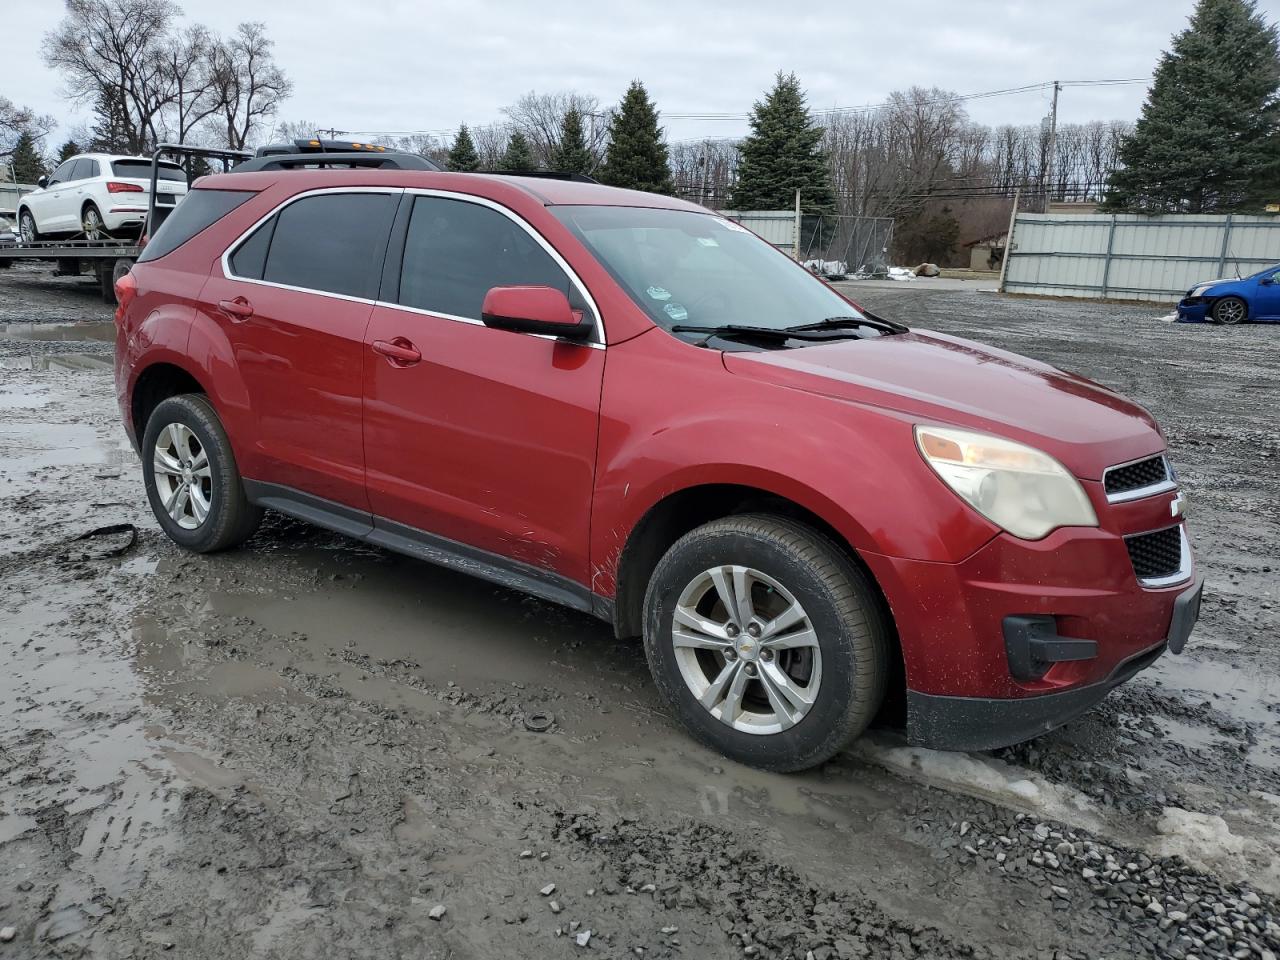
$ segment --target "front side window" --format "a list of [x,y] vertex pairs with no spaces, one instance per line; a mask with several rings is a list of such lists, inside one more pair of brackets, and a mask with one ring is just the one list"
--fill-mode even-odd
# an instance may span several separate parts
[[453,317],[480,319],[484,295],[494,286],[523,285],[544,285],[563,290],[573,303],[577,298],[566,273],[536,240],[519,225],[497,210],[472,202],[437,197],[417,197],[414,204],[405,244],[398,303]]
[[594,206],[554,206],[549,208],[582,242],[656,324],[668,329],[679,324],[706,327],[729,325],[780,328],[816,323],[835,317],[861,317],[856,308],[790,258],[739,225],[710,214],[672,209]]
[[283,285],[368,299],[376,297],[387,242],[398,199],[397,194],[363,193],[323,194],[305,197],[286,206],[277,214],[262,274],[264,281]]
[[51,176],[49,181],[50,185],[66,182],[72,178],[72,172],[78,161],[76,158],[72,158],[59,165]]

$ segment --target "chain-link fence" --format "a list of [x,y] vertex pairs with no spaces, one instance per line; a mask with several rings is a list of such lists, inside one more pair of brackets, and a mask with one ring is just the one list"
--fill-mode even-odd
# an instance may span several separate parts
[[801,244],[801,260],[815,272],[831,277],[885,275],[888,264],[888,252],[893,242],[894,220],[890,218],[828,215],[802,217]]

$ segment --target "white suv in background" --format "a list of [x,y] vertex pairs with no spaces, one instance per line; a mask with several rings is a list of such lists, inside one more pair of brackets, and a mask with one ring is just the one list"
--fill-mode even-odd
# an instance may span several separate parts
[[[60,164],[51,176],[38,180],[39,188],[23,196],[18,207],[19,231],[24,242],[32,242],[54,236],[83,236],[89,239],[105,239],[115,234],[136,235],[141,232],[149,204],[151,160],[143,157],[96,154],[76,155]],[[173,206],[188,192],[187,176],[179,164],[161,161],[159,169],[157,206]]]

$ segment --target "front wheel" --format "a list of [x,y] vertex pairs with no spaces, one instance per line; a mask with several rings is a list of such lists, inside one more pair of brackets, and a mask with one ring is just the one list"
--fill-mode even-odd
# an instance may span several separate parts
[[1211,317],[1215,323],[1226,325],[1235,325],[1244,321],[1247,317],[1247,305],[1244,300],[1238,297],[1230,296],[1216,301],[1211,310]]
[[21,239],[25,243],[31,243],[38,242],[41,238],[39,233],[33,216],[29,210],[24,209],[21,213],[19,219],[19,231]]
[[794,521],[762,514],[724,518],[695,529],[673,545],[657,566],[646,593],[644,641],[657,687],[674,713],[697,739],[735,760],[768,770],[795,772],[827,761],[863,731],[882,704],[887,681],[890,629],[874,589],[862,571],[821,533]]
[[167,535],[181,546],[199,553],[213,552],[238,545],[252,535],[261,520],[262,510],[248,502],[229,441],[212,404],[203,395],[187,394],[169,398],[159,403],[149,418],[141,446],[146,491],[155,516]]

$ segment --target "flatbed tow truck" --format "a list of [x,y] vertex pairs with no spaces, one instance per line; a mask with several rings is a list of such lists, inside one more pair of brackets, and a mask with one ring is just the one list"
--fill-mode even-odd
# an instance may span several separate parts
[[159,162],[162,157],[181,161],[197,157],[221,161],[224,171],[254,155],[248,151],[216,149],[168,143],[160,144],[152,155],[151,186],[148,215],[139,239],[97,239],[71,238],[45,241],[8,243],[0,245],[0,271],[21,260],[42,260],[56,263],[55,276],[78,276],[90,272],[97,278],[104,303],[115,304],[114,283],[131,268],[141,249],[141,239],[154,231],[173,207],[156,207]]

